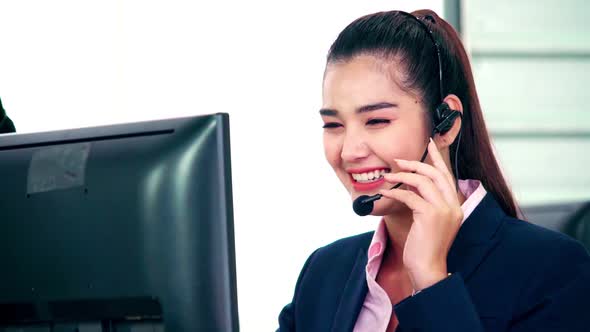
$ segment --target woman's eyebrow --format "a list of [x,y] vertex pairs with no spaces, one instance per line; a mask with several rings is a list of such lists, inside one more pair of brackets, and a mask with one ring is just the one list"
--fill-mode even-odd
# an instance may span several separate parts
[[[397,108],[399,104],[385,102],[381,102],[381,103],[370,104],[361,106],[362,107],[357,108],[356,113],[364,113],[378,110],[386,108]],[[336,116],[338,115],[338,111],[334,109],[323,108],[318,112],[323,116]]]
[[386,102],[383,102],[379,103],[366,105],[359,107],[356,111],[356,113],[364,113],[378,110],[386,108],[397,108],[399,104],[390,103]]
[[319,112],[321,116],[336,116],[338,115],[338,111],[333,109],[322,108]]

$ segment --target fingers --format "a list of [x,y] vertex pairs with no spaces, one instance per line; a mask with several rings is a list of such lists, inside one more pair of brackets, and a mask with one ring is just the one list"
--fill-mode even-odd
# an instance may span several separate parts
[[388,198],[392,199],[397,200],[407,205],[411,210],[416,211],[426,211],[429,204],[421,197],[414,192],[408,190],[398,189],[390,189],[388,190],[380,190],[380,194]]
[[457,201],[457,197],[456,192],[454,186],[451,186],[446,176],[440,171],[434,167],[428,164],[423,163],[416,161],[412,161],[402,160],[396,159],[396,163],[402,170],[416,172],[414,173],[419,174],[425,176],[431,180],[442,194],[445,199],[449,204],[453,203]]
[[400,200],[411,208],[423,208],[428,205],[433,205],[439,207],[451,207],[456,206],[460,208],[456,191],[455,182],[433,140],[431,138],[428,146],[428,150],[433,164],[431,165],[421,162],[396,159],[395,161],[402,172],[385,174],[384,176],[385,180],[391,183],[402,183],[415,188],[418,193],[408,190],[393,189],[380,191],[383,196]]
[[428,152],[430,155],[434,167],[440,171],[444,175],[447,180],[449,184],[453,189],[456,193],[455,183],[452,176],[445,163],[444,160],[434,142],[431,137],[428,147]]
[[439,206],[445,205],[446,201],[439,190],[435,185],[432,180],[427,177],[423,175],[411,173],[401,172],[396,173],[392,173],[384,175],[385,180],[392,183],[396,183],[400,182],[413,187],[417,189],[421,196],[427,201],[434,205]]

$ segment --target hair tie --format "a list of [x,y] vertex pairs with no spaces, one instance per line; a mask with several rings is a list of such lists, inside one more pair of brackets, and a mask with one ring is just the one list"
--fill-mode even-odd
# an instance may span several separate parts
[[433,16],[430,15],[428,14],[424,16],[423,19],[424,20],[430,21],[431,23],[435,24],[436,22],[436,21]]

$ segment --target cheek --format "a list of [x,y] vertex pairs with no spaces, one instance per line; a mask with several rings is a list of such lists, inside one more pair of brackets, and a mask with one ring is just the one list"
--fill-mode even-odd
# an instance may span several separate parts
[[342,143],[336,136],[329,134],[324,133],[323,139],[324,151],[325,157],[329,164],[334,168],[338,167],[340,164],[341,155]]
[[422,132],[406,127],[392,127],[391,130],[383,131],[380,135],[376,135],[371,141],[371,148],[379,158],[390,165],[395,165],[395,159],[418,160],[426,147],[426,139]]

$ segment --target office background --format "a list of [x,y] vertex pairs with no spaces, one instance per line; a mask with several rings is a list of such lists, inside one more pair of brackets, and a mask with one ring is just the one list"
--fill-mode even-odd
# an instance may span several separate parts
[[230,112],[231,128],[239,309],[241,331],[273,330],[280,308],[289,301],[301,264],[314,249],[341,237],[373,229],[378,219],[355,217],[347,194],[324,160],[321,139],[321,81],[328,48],[340,30],[355,18],[378,10],[431,8],[449,20],[461,31],[471,56],[481,103],[503,167],[520,203],[527,206],[563,205],[590,199],[590,173],[585,170],[590,163],[590,114],[585,108],[588,92],[585,78],[590,69],[590,24],[585,16],[590,10],[590,2],[579,0],[558,1],[458,0],[277,2],[269,1],[221,1],[217,2],[113,0],[91,1],[59,0],[1,0],[0,5],[0,98],[21,133],[220,112]]

